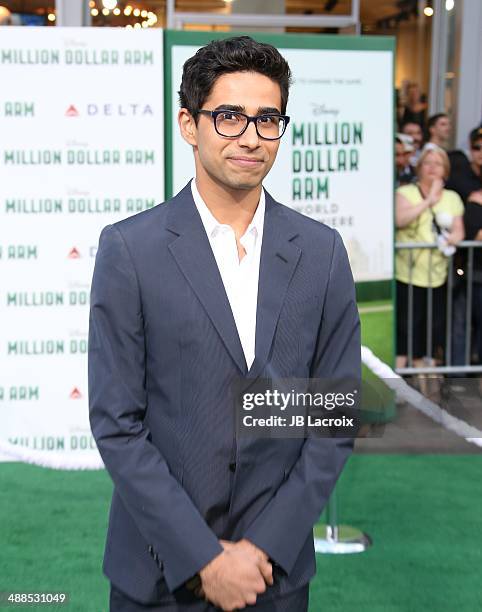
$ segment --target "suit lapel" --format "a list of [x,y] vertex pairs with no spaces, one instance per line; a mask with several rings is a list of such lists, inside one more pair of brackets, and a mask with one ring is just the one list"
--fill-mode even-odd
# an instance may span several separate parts
[[278,320],[290,281],[297,266],[302,251],[292,241],[298,234],[287,219],[285,209],[279,204],[265,191],[266,197],[266,205],[259,275],[256,326],[255,359],[248,373],[248,378],[255,378],[260,375],[264,366],[268,360]]
[[190,183],[173,199],[167,220],[166,227],[179,236],[169,244],[169,249],[181,270],[202,304],[230,354],[244,376],[247,371],[246,362],[234,319],[224,286],[207,236],[192,196]]
[[243,375],[253,378],[259,376],[268,359],[282,305],[291,279],[302,251],[292,241],[297,235],[286,216],[284,208],[273,199],[267,192],[259,275],[256,326],[255,358],[249,372],[227,295],[207,236],[192,196],[190,182],[186,187],[172,199],[166,225],[167,229],[175,233],[178,237],[170,243],[169,248],[178,265],[202,304],[230,354]]

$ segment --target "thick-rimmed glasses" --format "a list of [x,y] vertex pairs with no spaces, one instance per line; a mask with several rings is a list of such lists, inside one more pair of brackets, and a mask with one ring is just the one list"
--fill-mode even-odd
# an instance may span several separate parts
[[290,116],[268,113],[256,116],[249,116],[243,113],[237,111],[223,110],[211,110],[201,109],[196,112],[212,117],[214,121],[214,126],[217,133],[221,136],[231,138],[239,137],[245,132],[250,122],[253,122],[257,133],[260,138],[268,140],[276,140],[282,137],[290,120]]

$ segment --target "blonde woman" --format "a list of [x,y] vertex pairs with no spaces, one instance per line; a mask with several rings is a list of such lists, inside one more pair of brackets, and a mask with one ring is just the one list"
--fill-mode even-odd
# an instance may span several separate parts
[[450,168],[448,156],[444,150],[434,145],[427,145],[421,153],[416,168],[417,182],[400,187],[396,193],[396,205],[395,214],[397,242],[423,242],[438,243],[440,248],[426,249],[416,249],[411,252],[407,249],[398,249],[396,255],[397,314],[397,367],[405,367],[407,363],[408,324],[408,286],[413,283],[413,315],[412,346],[413,366],[418,367],[424,366],[424,358],[427,354],[427,307],[428,288],[432,286],[432,346],[428,348],[432,356],[437,347],[444,347],[446,284],[449,257],[453,252],[453,247],[464,238],[463,214],[464,210],[463,202],[456,192],[444,188],[444,181],[448,178]]

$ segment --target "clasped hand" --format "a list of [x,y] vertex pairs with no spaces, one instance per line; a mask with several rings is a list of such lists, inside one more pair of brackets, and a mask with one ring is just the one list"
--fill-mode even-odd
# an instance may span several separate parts
[[227,612],[243,608],[247,605],[254,605],[259,594],[265,592],[266,588],[273,584],[272,566],[266,553],[244,538],[237,543],[224,540],[219,540],[224,550],[200,571],[202,585],[196,593],[199,597],[203,597]]

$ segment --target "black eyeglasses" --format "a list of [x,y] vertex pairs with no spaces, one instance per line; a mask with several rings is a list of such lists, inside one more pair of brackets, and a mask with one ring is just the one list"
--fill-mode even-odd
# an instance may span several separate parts
[[196,113],[204,114],[213,118],[216,132],[221,136],[231,138],[239,137],[245,132],[250,122],[254,122],[256,131],[259,137],[268,140],[276,140],[282,137],[290,120],[290,116],[269,113],[256,116],[249,116],[243,113],[237,111],[223,110],[216,110],[212,111],[201,109]]
[[482,150],[482,144],[475,144],[471,147],[473,150],[480,151]]

